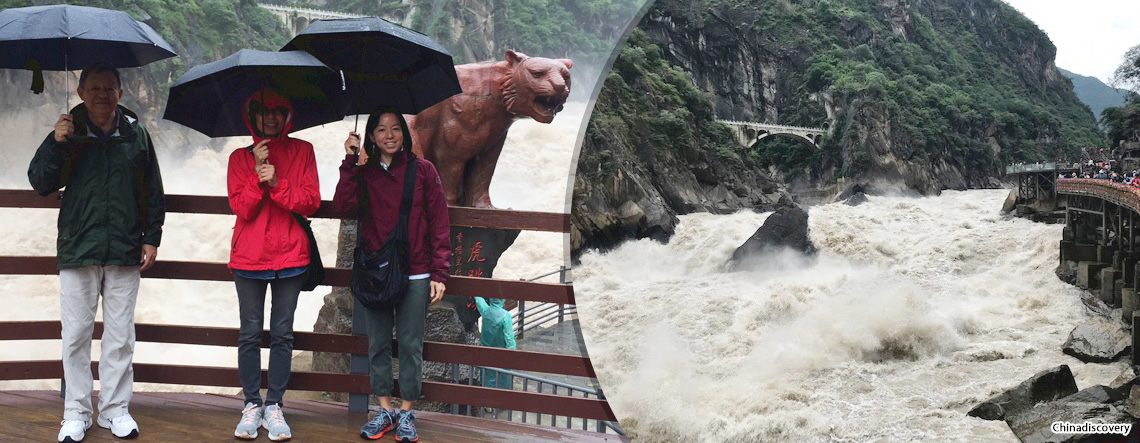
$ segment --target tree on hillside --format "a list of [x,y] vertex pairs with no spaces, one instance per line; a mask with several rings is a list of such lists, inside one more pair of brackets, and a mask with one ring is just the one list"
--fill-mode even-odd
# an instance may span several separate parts
[[1122,63],[1115,71],[1113,76],[1112,83],[1116,86],[1126,87],[1135,91],[1140,88],[1140,45],[1136,45],[1130,49],[1124,54]]
[[[1123,106],[1106,108],[1101,115],[1101,121],[1105,126],[1113,146],[1122,141],[1140,141],[1140,95],[1133,93],[1128,97],[1126,102]],[[1112,83],[1121,86],[1140,92],[1140,45],[1136,45],[1127,51],[1120,66],[1115,70]]]

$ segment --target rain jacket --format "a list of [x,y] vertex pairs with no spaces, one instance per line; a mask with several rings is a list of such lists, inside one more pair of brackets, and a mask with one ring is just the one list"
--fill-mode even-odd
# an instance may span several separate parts
[[119,105],[117,114],[118,122],[114,133],[103,141],[87,128],[88,118],[85,104],[79,104],[71,110],[75,130],[73,136],[61,143],[54,140],[54,131],[48,135],[33,157],[28,171],[29,181],[38,194],[45,196],[65,187],[58,217],[57,257],[59,269],[98,265],[135,266],[141,263],[142,244],[160,246],[165,214],[165,201],[160,172],[154,148],[148,133],[134,113]]
[[[398,153],[387,170],[380,166],[378,159],[363,166],[357,167],[357,154],[347,155],[340,168],[340,180],[337,185],[333,201],[335,211],[355,214],[362,220],[365,248],[371,251],[378,250],[398,223],[405,171],[410,159],[415,158],[413,153],[405,149],[402,154]],[[416,180],[408,224],[410,255],[409,275],[430,273],[433,281],[446,283],[449,275],[450,259],[450,224],[447,203],[437,170],[431,162],[421,160],[417,162]],[[361,214],[358,199],[359,182],[364,182],[368,189],[370,214]]]
[[[513,320],[511,314],[503,308],[504,300],[499,298],[493,298],[488,301],[482,297],[474,297],[479,312],[482,317],[481,346],[511,349],[516,349]],[[504,389],[512,389],[512,376],[487,368],[483,373],[483,386]]]
[[503,308],[504,300],[500,298],[492,298],[488,301],[482,297],[474,297],[479,312],[482,319],[481,344],[485,346],[512,349],[516,348],[513,319],[510,313]]
[[309,264],[309,243],[307,235],[291,213],[295,212],[307,216],[315,212],[320,204],[319,184],[313,146],[309,142],[288,137],[294,111],[286,99],[273,92],[257,92],[245,103],[242,115],[253,136],[254,146],[263,139],[255,130],[248,111],[251,101],[264,101],[264,106],[271,107],[285,106],[290,111],[279,136],[271,138],[268,144],[268,163],[275,167],[278,184],[271,189],[267,183],[260,183],[255,168],[255,159],[250,149],[243,147],[232,152],[229,159],[227,181],[229,203],[236,217],[229,264],[230,269],[255,271],[276,270],[305,266]]

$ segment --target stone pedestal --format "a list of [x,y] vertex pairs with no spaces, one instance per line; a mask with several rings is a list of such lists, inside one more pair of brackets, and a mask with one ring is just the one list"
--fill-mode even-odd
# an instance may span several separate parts
[[1136,288],[1128,288],[1126,287],[1122,289],[1121,294],[1122,321],[1128,322],[1131,321],[1133,311],[1135,311],[1138,307],[1138,298]]
[[1061,260],[1084,261],[1097,261],[1097,245],[1084,244],[1071,241],[1060,241],[1061,255]]
[[1100,288],[1100,271],[1108,266],[1107,264],[1093,261],[1078,261],[1077,278],[1077,286],[1083,289],[1094,290]]
[[1140,364],[1140,352],[1137,345],[1140,341],[1140,310],[1134,310],[1131,315],[1132,333],[1132,344],[1131,348],[1132,364],[1135,365]]
[[1119,277],[1119,272],[1109,266],[1100,271],[1099,298],[1107,304],[1113,306],[1114,300],[1116,296],[1114,295],[1115,287],[1115,282]]
[[1097,261],[1110,264],[1113,262],[1114,255],[1116,251],[1114,247],[1105,245],[1098,245],[1097,248]]

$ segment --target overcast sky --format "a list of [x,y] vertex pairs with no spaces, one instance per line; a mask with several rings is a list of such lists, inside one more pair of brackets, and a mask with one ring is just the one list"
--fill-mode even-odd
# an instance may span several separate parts
[[1124,53],[1133,46],[1140,44],[1140,0],[1004,0],[1037,24],[1050,38],[1057,47],[1056,66],[1080,74],[1099,78],[1107,83],[1116,67],[1120,65]]

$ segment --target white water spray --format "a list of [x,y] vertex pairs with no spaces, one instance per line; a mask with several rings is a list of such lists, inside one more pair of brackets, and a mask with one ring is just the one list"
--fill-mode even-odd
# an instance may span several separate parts
[[1061,364],[1071,365],[1080,387],[1112,381],[1127,366],[1085,364],[1060,352],[1069,331],[1085,317],[1078,290],[1055,277],[1061,226],[1004,218],[997,214],[1007,190],[947,192],[931,198],[875,197],[857,208],[836,203],[810,209],[810,237],[820,251],[818,261],[808,265],[793,252],[774,258],[778,269],[723,273],[721,265],[761,225],[767,214],[686,215],[668,245],[645,240],[627,243],[606,254],[586,253],[576,271],[576,292],[586,341],[601,383],[619,420],[636,441],[1009,441],[1015,438],[1004,423],[965,416],[971,407],[1040,371]]

